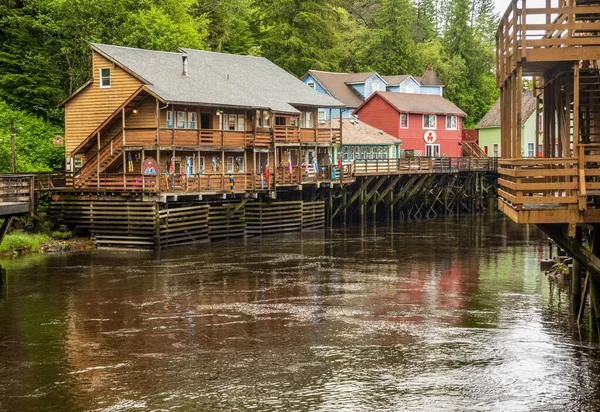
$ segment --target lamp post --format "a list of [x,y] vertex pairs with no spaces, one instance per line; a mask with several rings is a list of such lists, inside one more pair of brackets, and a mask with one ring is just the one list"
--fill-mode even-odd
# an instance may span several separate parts
[[12,174],[16,173],[16,161],[15,148],[15,144],[16,130],[14,124],[14,120],[11,120],[11,133],[10,131],[11,139],[11,153],[12,159],[11,157],[12,163]]

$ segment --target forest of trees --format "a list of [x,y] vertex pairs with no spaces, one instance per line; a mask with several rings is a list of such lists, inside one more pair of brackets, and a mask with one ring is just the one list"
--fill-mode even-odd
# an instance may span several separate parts
[[497,98],[494,73],[494,37],[497,17],[493,13],[493,0],[159,0],[5,0],[0,7],[0,173],[10,169],[9,140],[9,122],[12,117],[20,127],[17,138],[18,171],[48,170],[62,167],[62,153],[52,145],[52,137],[61,132],[63,117],[56,105],[90,77],[89,42],[95,42],[170,51],[183,47],[264,56],[296,76],[301,76],[309,69],[355,72],[373,70],[385,75],[410,73],[419,76],[430,63],[446,87],[445,96],[469,114],[464,127],[473,127]]

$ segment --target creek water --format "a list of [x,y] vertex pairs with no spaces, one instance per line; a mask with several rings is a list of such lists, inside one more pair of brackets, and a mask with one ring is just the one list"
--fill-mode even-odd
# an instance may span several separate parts
[[578,337],[570,321],[567,291],[539,271],[539,260],[546,254],[547,240],[535,227],[518,226],[495,214],[342,229],[233,240],[157,252],[102,250],[53,256],[41,255],[2,261],[7,274],[0,286],[0,410],[13,411],[229,410],[346,411],[418,410],[591,410],[599,408],[600,347]]

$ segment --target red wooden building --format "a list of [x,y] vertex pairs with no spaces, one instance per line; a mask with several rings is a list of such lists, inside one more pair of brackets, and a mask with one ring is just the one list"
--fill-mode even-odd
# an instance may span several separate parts
[[413,151],[415,156],[429,156],[436,157],[440,156],[457,157],[462,156],[462,119],[467,115],[452,103],[441,96],[433,95],[385,92],[376,92],[363,102],[355,111],[360,120],[402,140],[404,150]]

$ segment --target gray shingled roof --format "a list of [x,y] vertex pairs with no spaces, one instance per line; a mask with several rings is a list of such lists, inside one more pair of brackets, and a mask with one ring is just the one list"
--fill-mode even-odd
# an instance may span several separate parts
[[360,73],[339,73],[313,70],[309,70],[308,73],[332,96],[343,103],[348,107],[357,107],[363,102],[363,98],[350,86],[347,84],[356,82],[365,81],[376,72]]
[[[343,145],[398,145],[403,144],[401,140],[366,123],[358,120],[342,119],[343,137]],[[340,123],[340,119],[333,119],[333,128],[339,128]]]
[[407,74],[402,74],[404,75],[394,75],[382,76],[388,85],[389,86],[397,86],[399,85],[407,79],[411,75]]
[[[344,107],[344,104],[329,96],[315,91],[287,72],[265,58],[203,51],[192,49],[181,49],[181,52],[166,52],[99,44],[92,44],[93,48],[148,82],[147,88],[167,102],[230,107],[263,108],[278,112],[297,113],[295,106],[328,107]],[[188,76],[182,75],[182,55],[188,53]]]
[[[398,111],[406,113],[427,114],[454,115],[465,117],[468,115],[450,101],[438,95],[385,92],[376,92],[363,104],[366,104],[377,95],[381,96],[385,100]],[[362,107],[356,111],[360,112]]]
[[[475,129],[486,128],[494,128],[501,127],[501,119],[500,100],[499,98],[477,125]],[[522,117],[524,123],[535,113],[535,97],[532,90],[524,90],[522,97]]]

